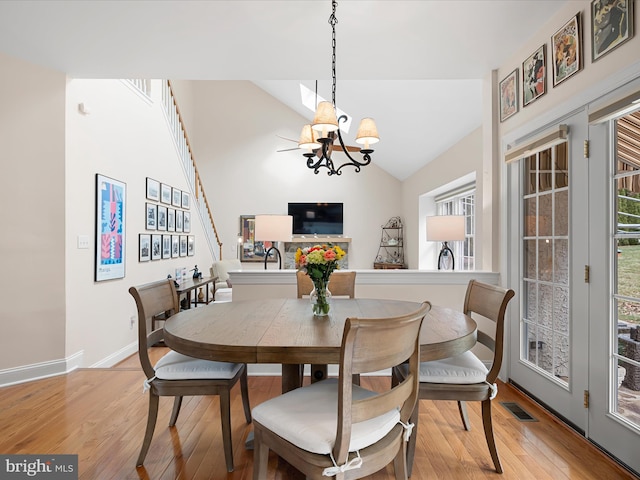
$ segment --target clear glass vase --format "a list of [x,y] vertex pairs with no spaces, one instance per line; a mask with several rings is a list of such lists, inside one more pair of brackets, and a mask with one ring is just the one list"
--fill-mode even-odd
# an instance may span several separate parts
[[314,288],[310,294],[310,300],[314,316],[325,316],[329,315],[332,295],[328,288],[329,283],[328,281],[324,282],[320,281],[321,282],[314,282]]

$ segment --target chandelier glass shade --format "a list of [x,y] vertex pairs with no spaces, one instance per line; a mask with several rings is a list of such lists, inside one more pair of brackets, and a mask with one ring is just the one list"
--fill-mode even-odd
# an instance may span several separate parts
[[[317,175],[322,168],[328,169],[328,175],[341,175],[342,168],[348,166],[354,167],[357,173],[372,161],[370,155],[373,151],[370,146],[380,141],[376,125],[372,118],[364,118],[361,122],[356,137],[356,143],[363,146],[361,148],[345,146],[339,127],[340,122],[346,122],[347,118],[344,114],[337,118],[335,97],[336,89],[336,27],[337,19],[335,15],[337,4],[337,0],[332,0],[332,13],[329,18],[329,23],[332,28],[332,102],[322,101],[317,104],[315,116],[312,124],[305,125],[302,130],[298,146],[306,151],[302,154],[307,160],[307,167],[314,170]],[[348,160],[336,168],[331,154],[337,150],[341,150]],[[357,160],[350,155],[349,151],[362,153],[362,160]],[[333,145],[337,139],[339,146]]]

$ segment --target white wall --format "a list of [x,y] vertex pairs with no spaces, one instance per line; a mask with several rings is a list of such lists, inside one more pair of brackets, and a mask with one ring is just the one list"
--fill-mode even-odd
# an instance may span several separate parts
[[[419,268],[421,260],[419,247],[421,242],[426,242],[425,225],[425,220],[420,214],[420,197],[439,188],[444,185],[471,174],[475,174],[477,182],[480,182],[482,169],[482,128],[478,128],[468,135],[455,145],[403,182],[402,196],[403,208],[403,214],[406,219],[405,236],[409,244],[414,247],[408,250],[408,259],[409,268]],[[426,249],[423,254],[422,265],[436,266],[427,257],[435,250]],[[482,216],[476,216],[476,222],[481,224]],[[480,203],[482,198],[476,198],[476,204]],[[482,262],[477,262],[479,270]]]
[[2,233],[0,237],[0,263],[2,267],[0,278],[0,296],[3,309],[0,319],[0,371],[27,364],[46,362],[64,357],[65,317],[65,249],[64,242],[65,212],[64,111],[65,75],[24,62],[0,53],[0,176],[2,183],[0,194]]
[[[390,217],[402,215],[401,183],[375,165],[375,152],[372,165],[363,168],[359,174],[345,167],[343,175],[328,177],[324,171],[316,175],[306,167],[306,160],[299,151],[276,153],[277,149],[290,148],[296,144],[278,138],[276,134],[297,140],[302,125],[308,121],[248,81],[196,81],[175,83],[180,108],[193,123],[188,129],[208,198],[213,207],[215,222],[224,242],[223,258],[235,258],[240,215],[250,215],[264,213],[287,213],[287,202],[311,202],[320,201],[344,203],[344,235],[353,239],[350,249],[349,268],[372,268],[378,249],[382,226]],[[242,268],[263,268],[262,264],[245,263]],[[408,243],[409,248],[416,247]]]
[[[66,246],[67,270],[67,327],[66,356],[84,351],[82,365],[109,364],[118,357],[131,352],[131,347],[137,340],[137,330],[131,326],[131,315],[137,318],[135,304],[128,292],[130,286],[165,278],[179,267],[186,266],[189,270],[196,264],[207,273],[213,257],[205,243],[202,226],[192,201],[192,235],[196,236],[196,256],[143,262],[138,262],[138,234],[143,233],[156,233],[145,230],[146,176],[186,191],[188,185],[163,116],[160,103],[160,81],[152,82],[152,101],[147,100],[125,82],[117,80],[74,80],[69,81],[67,88],[67,146],[66,153],[67,175]],[[126,182],[126,265],[125,278],[94,283],[95,227],[95,178],[96,172]],[[89,235],[90,249],[77,249],[77,235]],[[80,114],[77,107],[82,102],[91,110],[89,115]]]

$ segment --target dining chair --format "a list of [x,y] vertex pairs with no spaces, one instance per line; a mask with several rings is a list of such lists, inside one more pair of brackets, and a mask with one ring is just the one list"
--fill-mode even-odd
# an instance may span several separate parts
[[230,390],[240,380],[241,394],[247,423],[251,423],[251,414],[248,394],[247,371],[245,364],[211,361],[193,358],[171,350],[153,365],[151,363],[148,348],[162,340],[164,332],[162,328],[152,330],[152,318],[163,313],[168,317],[179,311],[178,297],[172,280],[163,280],[128,289],[137,304],[138,318],[139,358],[146,377],[144,388],[149,391],[149,404],[147,424],[144,438],[136,465],[142,466],[148,451],[153,435],[158,413],[160,396],[175,396],[169,427],[175,426],[180,409],[183,396],[200,395],[218,395],[220,399],[220,414],[222,426],[222,436],[227,472],[234,470],[232,446],[230,410]]
[[[410,417],[417,399],[419,356],[419,336],[422,320],[432,306],[425,301],[415,312],[404,316],[372,319],[346,318],[341,345],[339,377],[324,380],[296,389],[264,402],[253,409],[254,437],[254,480],[265,480],[267,476],[269,450],[273,451],[310,479],[321,479],[327,476],[339,479],[357,479],[373,474],[393,461],[396,479],[406,480],[406,442],[411,433]],[[384,391],[370,391],[352,383],[352,375],[392,368],[408,360],[407,375],[397,384]]]
[[[457,401],[462,423],[467,431],[471,429],[465,401],[480,401],[485,438],[497,473],[503,473],[495,442],[492,425],[491,402],[497,394],[497,387],[495,383],[501,367],[503,357],[505,312],[508,304],[515,294],[513,290],[483,283],[472,279],[468,285],[465,297],[463,311],[472,317],[478,315],[495,323],[495,333],[493,337],[484,329],[478,328],[477,342],[488,348],[493,353],[489,370],[485,365],[473,352],[467,351],[457,356],[435,361],[421,362],[420,369],[419,400],[450,400]],[[415,431],[408,445],[408,457],[407,461],[409,476],[411,473],[416,444]],[[393,384],[402,380],[406,374],[407,368],[399,365],[392,370]],[[417,429],[419,405],[418,401],[411,421],[416,424]]]
[[[329,290],[333,297],[344,296],[352,299],[355,298],[355,289],[356,271],[335,271],[331,273],[329,283]],[[301,271],[297,271],[297,298],[302,298],[309,295],[314,288],[313,283],[307,274]],[[327,365],[311,364],[310,371],[311,383],[327,377]],[[300,365],[300,385],[302,385],[304,374],[304,365]],[[359,378],[355,376],[354,380],[359,385]]]

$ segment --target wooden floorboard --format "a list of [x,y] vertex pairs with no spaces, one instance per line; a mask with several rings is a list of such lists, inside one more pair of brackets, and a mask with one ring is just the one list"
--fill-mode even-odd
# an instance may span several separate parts
[[[239,387],[232,391],[231,408],[235,471],[229,475],[226,471],[220,433],[219,403],[217,397],[185,397],[176,428],[167,427],[173,399],[162,398],[156,431],[143,468],[136,468],[135,464],[145,428],[148,396],[142,392],[143,375],[135,356],[110,369],[79,369],[67,375],[0,388],[0,451],[6,454],[79,454],[79,479],[219,480],[251,480],[253,467],[252,451],[244,449],[244,442],[252,427],[245,424]],[[539,408],[511,386],[500,385],[498,397],[494,401],[493,417],[497,445],[504,469],[504,475],[498,475],[493,469],[483,433],[479,403],[468,404],[472,430],[468,432],[463,429],[455,403],[422,401],[413,478],[469,480],[493,479],[516,480],[622,480],[638,478],[623,469],[579,435]],[[248,377],[252,407],[280,393],[280,377]],[[272,454],[270,458],[269,479],[296,480],[304,477]],[[500,405],[500,401],[516,402],[539,421],[522,423]],[[387,377],[363,377],[362,385],[377,390],[390,381]],[[390,480],[394,478],[393,467],[389,467],[368,478],[375,480]],[[157,359],[167,350],[153,349],[153,354]]]

